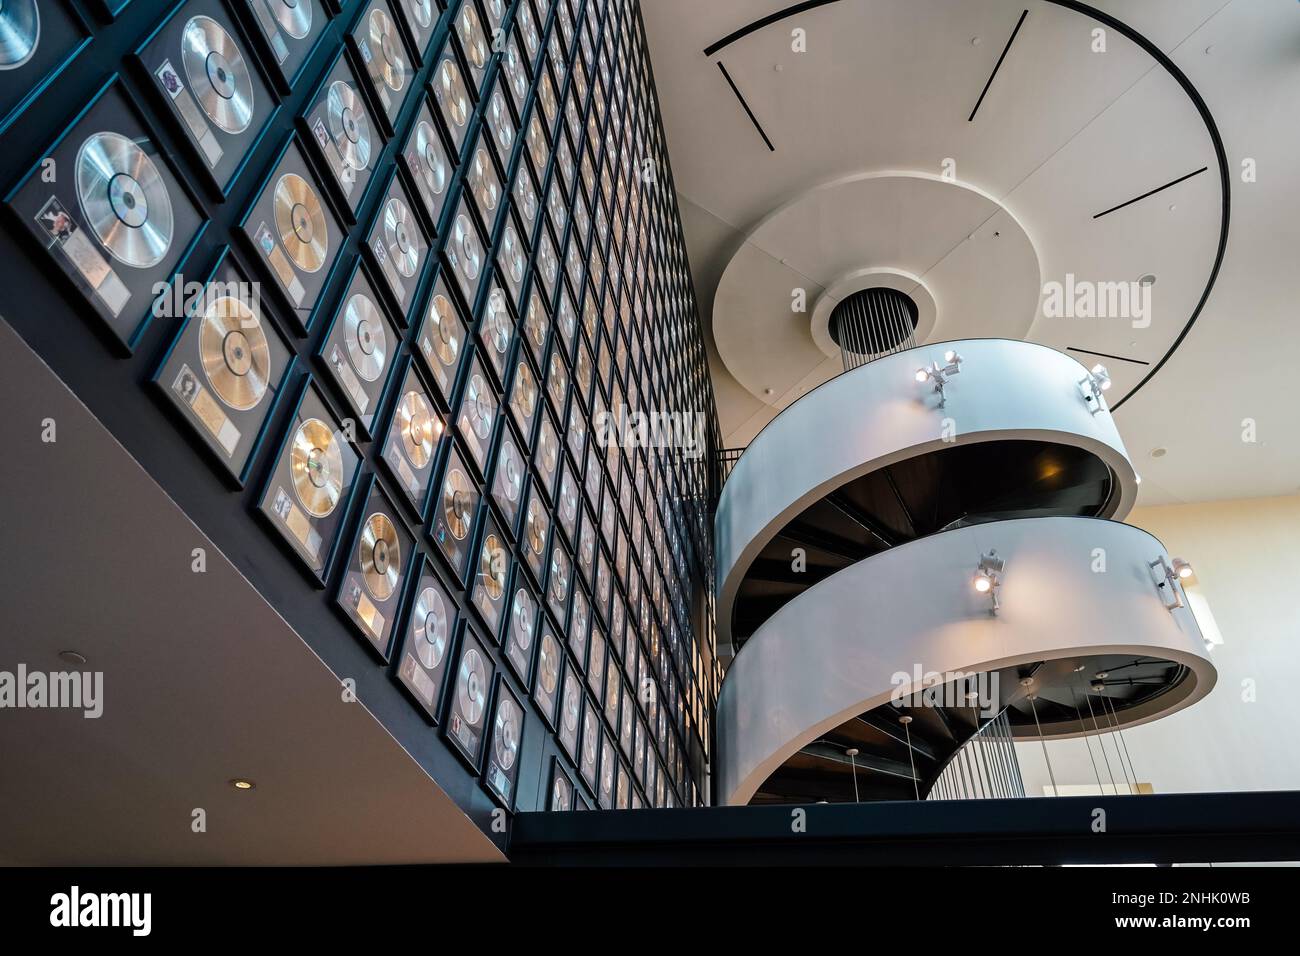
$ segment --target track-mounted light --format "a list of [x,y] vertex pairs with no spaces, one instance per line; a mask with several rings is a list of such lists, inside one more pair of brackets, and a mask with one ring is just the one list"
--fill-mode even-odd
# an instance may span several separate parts
[[1156,587],[1167,609],[1174,610],[1186,606],[1180,585],[1181,581],[1191,578],[1194,572],[1190,564],[1181,558],[1175,558],[1169,561],[1162,555],[1148,564]]
[[938,407],[943,408],[946,402],[945,387],[949,377],[961,372],[962,357],[953,350],[947,350],[943,357],[945,364],[941,365],[936,361],[932,361],[929,366],[918,369],[915,376],[917,383],[934,382],[934,387],[933,391],[939,395]]
[[1103,401],[1103,393],[1111,387],[1111,378],[1105,365],[1097,364],[1090,370],[1085,378],[1079,381],[1080,392],[1093,414],[1106,407]]
[[973,587],[978,593],[990,595],[992,609],[995,613],[1000,607],[998,593],[1004,568],[1004,561],[997,554],[994,549],[981,556],[976,572],[972,580]]

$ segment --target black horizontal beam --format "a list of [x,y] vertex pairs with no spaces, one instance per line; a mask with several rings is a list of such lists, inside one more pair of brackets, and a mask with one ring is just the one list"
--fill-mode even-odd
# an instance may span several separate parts
[[[851,864],[938,865],[1054,865],[1080,863],[1262,862],[1300,860],[1300,792],[1294,791],[870,803],[519,814],[514,821],[508,852],[512,861],[537,864],[748,865]],[[1099,811],[1104,811],[1104,831],[1098,832]]]

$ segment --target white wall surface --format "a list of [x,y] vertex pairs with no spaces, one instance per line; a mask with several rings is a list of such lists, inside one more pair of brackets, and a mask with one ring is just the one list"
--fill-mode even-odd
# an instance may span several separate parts
[[[1125,520],[1155,534],[1171,553],[1193,564],[1197,587],[1206,600],[1223,641],[1211,654],[1220,678],[1209,696],[1184,711],[1125,732],[1123,737],[1139,781],[1149,783],[1156,793],[1232,790],[1300,789],[1300,496],[1139,507]],[[1048,755],[1059,786],[1097,784],[1083,740],[1048,742]],[[1027,793],[1040,796],[1049,780],[1041,748],[1036,741],[1017,745]],[[1113,738],[1107,736],[1106,747],[1117,782],[1121,779]],[[1095,742],[1092,751],[1107,790],[1111,782]],[[1245,699],[1247,682],[1253,682],[1254,700]],[[1202,631],[1213,632],[1202,620]]]

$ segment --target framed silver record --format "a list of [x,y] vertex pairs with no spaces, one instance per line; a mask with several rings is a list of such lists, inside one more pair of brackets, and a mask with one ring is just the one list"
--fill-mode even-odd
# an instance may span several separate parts
[[9,126],[91,40],[89,26],[80,13],[64,0],[16,0],[0,7],[0,74],[5,80],[0,86],[0,134]]
[[382,446],[381,459],[396,480],[407,502],[417,515],[424,516],[436,465],[446,434],[445,423],[433,400],[431,392],[414,362],[408,361]]
[[574,810],[574,784],[558,757],[552,759],[551,782],[546,807],[549,812],[565,812]]
[[476,300],[478,288],[486,271],[486,254],[484,241],[478,225],[474,222],[463,195],[458,201],[447,234],[444,238],[443,254],[449,271],[465,303],[471,306]]
[[572,563],[559,536],[553,534],[551,544],[546,581],[546,604],[559,621],[567,620],[568,603],[572,589]]
[[589,698],[580,694],[583,699],[581,746],[579,759],[580,775],[594,793],[598,785],[602,730],[598,712]]
[[538,492],[537,482],[530,482],[519,533],[520,547],[524,557],[524,562],[532,574],[534,581],[539,584],[545,582],[551,525],[551,517],[544,500]]
[[291,139],[285,147],[259,194],[241,221],[240,228],[272,282],[291,309],[301,329],[309,329],[314,310],[338,260],[345,234],[342,224],[323,192],[295,139]]
[[488,62],[492,55],[490,42],[474,2],[462,3],[456,15],[454,26],[455,33],[466,62],[469,66],[472,85],[476,91],[481,89]]
[[154,385],[238,485],[244,484],[294,356],[273,322],[262,313],[259,291],[231,250],[226,247],[201,293],[187,304],[187,316],[153,376]]
[[448,453],[440,485],[432,506],[430,535],[449,564],[458,583],[464,584],[473,552],[471,544],[481,500],[481,494],[458,449],[453,443]]
[[135,53],[149,83],[197,160],[195,164],[224,196],[268,126],[277,107],[239,28],[219,0],[187,0],[174,11]]
[[423,228],[413,210],[409,195],[394,171],[367,238],[367,246],[385,281],[386,287],[396,305],[403,324],[407,323],[407,315],[413,303],[429,250]]
[[487,355],[489,365],[495,375],[495,381],[500,382],[505,380],[509,357],[514,338],[515,321],[507,296],[494,275],[489,281],[489,290],[484,302],[477,333],[483,352]]
[[[572,605],[568,622],[567,632],[570,649],[578,663],[585,671],[587,666],[589,637],[590,633],[590,613],[585,593],[581,587],[573,587]],[[557,613],[557,617],[563,622],[564,618]]]
[[456,415],[456,426],[480,475],[486,474],[490,449],[499,408],[499,399],[479,359],[476,355],[470,364],[469,375],[463,388],[461,399]]
[[414,73],[412,57],[401,35],[389,0],[369,0],[349,37],[368,77],[368,89],[379,108],[377,113],[390,136],[406,98],[414,87]]
[[282,92],[289,93],[296,84],[310,56],[328,25],[328,16],[320,0],[241,0],[256,26],[256,34],[277,74],[277,82]]
[[488,513],[484,519],[481,537],[475,561],[473,581],[470,597],[472,606],[480,615],[488,634],[493,637],[501,633],[501,625],[510,597],[509,583],[513,566],[512,552],[495,519]]
[[351,220],[355,221],[357,211],[374,179],[375,165],[384,147],[384,136],[376,114],[363,93],[363,87],[348,57],[340,50],[300,120],[307,133],[307,140],[329,174],[330,184],[343,199],[342,206]]
[[607,659],[607,647],[605,637],[598,627],[592,629],[590,636],[586,672],[588,684],[593,694],[600,695],[604,686],[604,675]]
[[369,486],[351,547],[349,559],[336,595],[336,603],[365,639],[368,645],[387,661],[401,599],[405,575],[414,558],[414,541],[397,511],[372,474],[367,480]]
[[493,83],[491,91],[487,96],[485,120],[498,161],[507,169],[517,137],[517,125],[502,82],[499,78]]
[[472,628],[465,627],[452,681],[445,732],[448,740],[476,771],[480,768],[489,724],[489,696],[495,674],[495,664]]
[[597,799],[601,808],[606,810],[615,809],[615,783],[618,764],[616,751],[611,736],[607,732],[602,735],[599,780],[597,788]]
[[430,87],[434,95],[438,113],[447,135],[453,146],[452,153],[459,155],[465,139],[474,109],[471,93],[452,46],[447,43],[430,79]]
[[339,419],[309,380],[290,420],[280,448],[259,500],[258,510],[322,586],[353,491],[360,458],[345,434]]
[[319,352],[319,359],[324,365],[330,378],[344,396],[366,438],[374,434],[374,421],[385,388],[394,367],[401,340],[397,327],[389,317],[360,257],[354,261],[352,275]]
[[424,559],[414,581],[397,671],[398,678],[433,722],[438,723],[443,684],[451,655],[451,645],[457,618],[457,608],[441,579],[428,560]]
[[563,668],[564,672],[559,710],[557,736],[564,751],[575,764],[580,760],[580,738],[584,703],[581,676],[575,673],[571,663]]
[[514,183],[511,188],[512,206],[519,220],[520,234],[526,245],[530,241],[536,230],[540,208],[540,198],[531,173],[524,162],[517,166]]
[[544,620],[540,629],[540,637],[537,641],[537,665],[533,679],[533,700],[549,727],[558,731],[560,727],[556,709],[560,699],[561,681],[564,664],[562,645],[549,621]]
[[466,187],[481,221],[489,235],[493,233],[497,217],[502,206],[503,188],[484,134],[480,133],[467,159],[464,174]]
[[395,11],[398,15],[412,49],[415,53],[415,63],[425,63],[430,45],[439,22],[440,12],[438,0],[395,0]]
[[527,271],[528,255],[527,248],[519,232],[516,228],[513,219],[507,218],[501,241],[496,256],[498,268],[503,276],[512,302],[519,303]]
[[511,429],[503,426],[492,471],[491,496],[504,517],[507,534],[514,538],[523,501],[526,472],[526,464],[518,442]]
[[455,172],[455,160],[447,149],[426,100],[422,104],[402,149],[401,159],[416,186],[416,192],[429,224],[436,233],[444,207],[449,196]]
[[548,496],[554,496],[562,455],[559,435],[551,412],[543,410],[538,429],[534,461],[541,484]]
[[502,673],[498,679],[483,779],[487,788],[507,810],[513,810],[515,802],[515,791],[521,763],[521,748],[525,722],[525,711],[520,699],[510,687]]
[[534,287],[528,295],[523,321],[523,336],[534,362],[541,363],[546,355],[546,347],[551,325],[550,314],[537,291]]
[[[206,226],[206,219],[193,195],[154,141],[119,81],[114,80],[95,95],[73,125],[60,136],[6,199],[35,242],[71,282],[119,344],[131,350],[154,314],[166,314],[175,297],[168,287]],[[50,168],[61,171],[56,178],[45,174]],[[181,318],[183,310],[172,310],[172,317]]]
[[[523,574],[516,569],[510,588],[509,607],[503,634],[503,644],[507,663],[525,687],[528,683],[537,635],[540,607]],[[558,667],[558,661],[548,661],[549,666]],[[553,673],[551,694],[556,690]]]
[[441,272],[436,280],[417,333],[415,343],[444,403],[450,404],[458,369],[467,351],[467,329],[455,297],[450,293]]

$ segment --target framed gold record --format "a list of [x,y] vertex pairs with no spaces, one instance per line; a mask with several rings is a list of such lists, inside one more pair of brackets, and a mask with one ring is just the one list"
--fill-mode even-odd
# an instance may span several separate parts
[[397,24],[397,20],[389,0],[372,0],[365,7],[355,26],[348,35],[368,77],[368,91],[378,107],[377,113],[390,136],[407,95],[413,87],[413,61]]
[[416,336],[415,345],[434,381],[439,395],[449,405],[458,369],[466,351],[466,328],[455,299],[448,289],[443,276],[439,274],[428,302]]
[[246,270],[227,247],[199,295],[194,299],[187,317],[151,379],[168,402],[204,444],[230,477],[242,486],[293,358],[279,330],[262,314],[260,297]]
[[564,661],[562,645],[549,621],[543,621],[540,630],[540,637],[537,641],[537,664],[533,679],[533,698],[546,723],[554,730],[558,730],[557,706],[559,702]]
[[432,486],[435,467],[446,433],[444,418],[434,403],[431,392],[415,363],[408,360],[398,391],[396,402],[383,443],[381,459],[397,481],[408,503],[417,515],[424,516]]
[[507,602],[509,581],[513,564],[512,552],[495,519],[489,513],[484,520],[482,534],[475,562],[475,571],[471,597],[471,603],[481,616],[488,634],[494,636],[500,633],[501,625]]
[[368,486],[357,521],[348,564],[340,583],[335,602],[374,651],[387,661],[400,608],[402,583],[415,556],[414,541],[403,520],[372,474],[366,479]]
[[286,543],[303,561],[319,581],[323,581],[353,491],[359,460],[357,453],[345,435],[338,416],[328,405],[314,386],[308,381],[293,415],[259,501],[259,510]]

